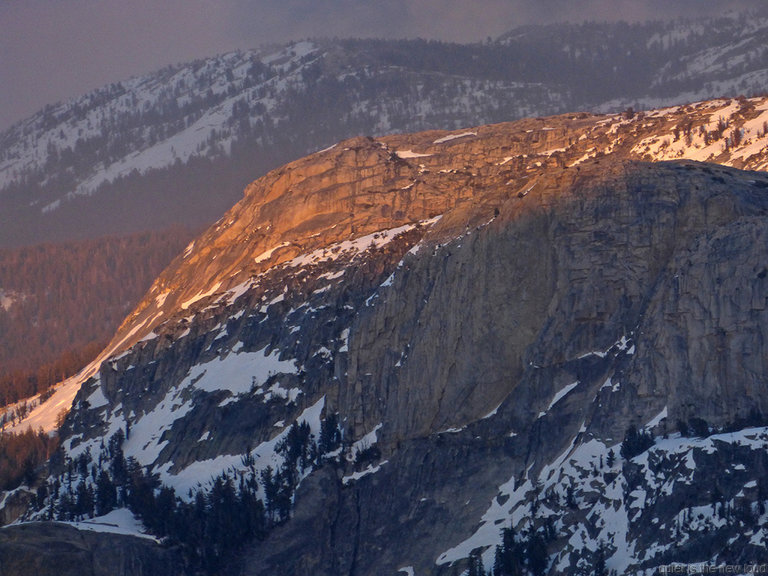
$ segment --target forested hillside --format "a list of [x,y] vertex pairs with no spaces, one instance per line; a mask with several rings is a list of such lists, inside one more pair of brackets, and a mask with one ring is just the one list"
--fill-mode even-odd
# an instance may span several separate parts
[[73,373],[87,363],[105,343],[130,309],[146,290],[156,276],[180,251],[189,240],[191,232],[182,228],[61,244],[46,244],[16,249],[0,250],[0,337],[4,343],[0,350],[0,406],[45,391],[52,384]]

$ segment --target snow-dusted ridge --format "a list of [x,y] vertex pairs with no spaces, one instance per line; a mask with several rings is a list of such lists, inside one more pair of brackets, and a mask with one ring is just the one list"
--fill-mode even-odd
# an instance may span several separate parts
[[[694,130],[680,127],[693,118],[701,139],[722,143],[718,161],[761,166],[761,152],[732,155],[765,135],[749,132],[768,121],[763,99],[738,99],[698,104],[641,115],[573,116],[481,127],[452,146],[432,132],[381,139],[359,138],[273,173],[250,186],[242,203],[199,239],[167,271],[74,392],[74,410],[62,428],[63,451],[79,468],[81,494],[117,453],[158,477],[184,503],[196,501],[229,482],[267,497],[278,470],[292,490],[313,473],[308,490],[333,488],[353,516],[360,507],[387,507],[422,529],[426,519],[451,517],[456,523],[429,527],[429,567],[421,554],[418,571],[462,569],[479,552],[491,566],[502,528],[547,540],[550,570],[564,572],[586,567],[600,556],[618,573],[649,571],[669,559],[671,541],[696,542],[697,532],[735,530],[728,537],[759,539],[757,525],[720,522],[721,505],[760,508],[759,455],[768,432],[737,409],[726,416],[715,412],[719,429],[702,423],[679,406],[705,386],[712,371],[658,379],[651,390],[638,378],[668,318],[683,315],[669,301],[697,308],[703,292],[679,279],[684,271],[716,260],[722,270],[741,265],[747,272],[695,275],[720,287],[740,278],[739,301],[747,313],[723,324],[739,326],[762,315],[763,280],[761,219],[768,210],[766,175],[686,162],[649,165],[656,152],[697,152]],[[701,483],[724,454],[735,454],[722,497],[685,488]],[[649,249],[632,235],[643,235],[646,217],[656,225],[668,212],[694,227],[674,234],[662,224]],[[717,240],[739,234],[740,242],[727,243],[739,259],[710,246],[707,209],[712,196],[719,201]],[[290,519],[292,492],[282,501],[271,495],[268,513],[275,522]],[[430,155],[404,159],[393,150],[421,150]],[[606,297],[592,309],[589,295],[604,289]],[[688,417],[675,434],[668,420]],[[604,216],[605,206],[621,213],[618,221]],[[538,311],[527,319],[520,311],[523,303]],[[670,252],[659,273],[656,254]],[[472,482],[477,482],[484,496],[473,499]],[[569,169],[587,151],[597,155]],[[531,234],[530,223],[543,226],[544,234]],[[448,492],[462,493],[461,501],[449,502]],[[657,361],[686,357],[685,350]],[[693,333],[694,343],[711,341]],[[386,482],[392,491],[373,490]],[[397,477],[405,467],[414,476]]]
[[[40,427],[51,433],[71,407],[72,402],[83,383],[95,376],[103,363],[108,360],[113,362],[125,356],[135,344],[158,336],[149,329],[163,323],[167,316],[164,305],[168,294],[164,293],[154,298],[158,311],[152,316],[136,324],[79,373],[58,385],[55,392],[49,399],[33,408],[27,416],[12,427],[8,427],[8,431],[22,431],[30,427],[36,430]],[[371,249],[379,249],[400,235],[414,229],[414,224],[380,231],[342,242],[298,256],[279,266],[294,269],[342,260],[353,259]],[[213,305],[232,306],[236,300],[258,286],[258,278],[252,278],[224,292],[220,291],[222,283],[217,281],[209,288],[203,289],[181,303],[181,310],[189,310],[199,302],[214,296]],[[244,368],[243,361],[249,366],[246,355],[233,354],[222,359],[222,369],[227,370],[228,378]],[[271,358],[258,373],[272,372],[286,364],[277,359],[277,352],[273,350]],[[228,387],[235,394],[242,393],[251,387],[251,380],[246,377],[242,386]],[[338,281],[343,274],[343,269],[336,272],[320,275],[331,282]],[[262,306],[264,311],[284,298],[280,294]],[[427,228],[438,221],[438,216],[418,224]],[[270,255],[263,257],[264,261],[268,260],[276,248],[267,251]],[[233,319],[240,318],[242,310],[231,315]],[[203,389],[209,388],[213,385],[203,385]],[[224,378],[223,372],[218,378]],[[27,401],[32,403],[34,398]]]
[[[185,162],[196,156],[205,156],[216,150],[229,153],[233,135],[218,140],[215,134],[226,132],[239,100],[250,93],[248,88],[229,97],[233,85],[243,89],[257,64],[269,65],[275,72],[288,71],[295,73],[298,62],[317,49],[312,42],[301,42],[290,48],[281,48],[274,52],[254,51],[232,52],[188,66],[169,67],[154,75],[140,76],[112,85],[80,98],[55,105],[12,128],[20,136],[15,145],[5,149],[0,167],[0,189],[14,182],[24,171],[40,169],[52,154],[61,154],[76,147],[78,140],[99,137],[102,118],[130,117],[126,122],[136,123],[135,114],[158,107],[171,105],[181,107],[199,106],[207,91],[217,100],[216,106],[208,109],[202,107],[188,126],[155,143],[140,141],[130,153],[114,162],[94,166],[90,175],[64,197],[41,207],[44,212],[55,210],[63,200],[93,193],[99,186],[135,171],[143,173],[151,169],[169,166],[178,161]],[[277,103],[269,98],[260,100],[268,113]],[[59,118],[64,122],[45,130],[50,118]],[[267,85],[276,84],[279,80],[265,76],[263,81]],[[289,78],[281,81],[285,84],[296,80]],[[82,109],[87,110],[83,116],[78,112]]]
[[[683,106],[677,106],[628,117],[624,114],[607,116],[597,121],[594,128],[589,129],[585,143],[603,133],[615,138],[602,149],[578,141],[557,154],[579,155],[578,147],[592,150],[570,165],[577,164],[599,156],[614,153],[636,134],[637,142],[630,146],[630,156],[653,161],[688,159],[713,161],[760,170],[768,168],[768,103],[762,98],[748,99],[724,99]],[[136,341],[151,334],[151,329],[164,320],[168,290],[155,296],[157,313],[132,326],[126,333],[81,374],[62,383],[51,399],[33,410],[29,417],[13,429],[22,430],[29,426],[52,430],[60,413],[70,404],[82,382],[95,374],[99,366],[107,357],[121,354]],[[411,229],[414,225],[406,225],[393,229],[372,233],[294,257],[283,266],[298,267],[330,261],[342,255],[356,254],[370,247],[378,248],[395,236]],[[225,279],[220,279],[186,297],[180,305],[184,309],[193,307],[201,301],[225,302],[231,305],[255,286],[254,279],[244,279],[233,287],[222,291]],[[257,264],[268,264],[281,249],[290,247],[292,242],[285,240],[270,246],[252,259]],[[478,131],[465,131],[431,140],[437,145],[459,139],[477,138]],[[415,153],[409,151],[396,153],[408,159],[422,159],[440,162],[433,152]],[[191,243],[184,252],[187,259],[196,251],[197,243]],[[512,157],[505,156],[495,163],[504,166]],[[311,45],[307,44],[300,51],[304,56],[311,52]],[[535,187],[535,181],[524,189],[527,194]],[[536,155],[527,155],[529,162],[536,163]],[[738,131],[738,142],[734,142],[734,134]],[[415,255],[419,248],[417,244],[412,250]],[[237,58],[242,56],[230,55],[226,58]],[[644,131],[652,134],[643,137]]]
[[[522,72],[514,66],[480,66],[447,74],[441,66],[423,69],[406,60],[390,61],[383,43],[315,41],[222,54],[114,83],[70,101],[51,105],[0,135],[0,191],[29,177],[43,188],[27,200],[27,206],[53,217],[73,200],[98,193],[109,182],[184,165],[196,159],[220,159],[229,156],[241,144],[272,149],[282,127],[309,140],[305,153],[355,133],[379,134],[430,129],[451,129],[455,132],[429,141],[437,146],[452,140],[467,141],[475,135],[466,126],[587,109],[610,113],[627,108],[650,109],[726,95],[761,93],[768,77],[763,57],[768,20],[760,14],[752,17],[636,25],[628,36],[618,25],[600,25],[591,30],[572,25],[520,29],[486,47],[479,45],[464,48],[473,61],[493,57],[495,52],[509,50],[511,61],[518,53],[510,38],[538,52],[553,50]],[[337,132],[323,138],[317,137],[324,119],[304,118],[303,98],[320,88],[332,88],[322,97],[344,103]],[[643,71],[642,80],[620,87],[610,80],[595,82],[588,95],[580,98],[564,87],[553,67],[567,73],[581,69],[586,77],[627,77]],[[392,43],[397,53],[402,48],[415,54],[414,62],[422,62],[419,42]],[[451,57],[455,47],[447,47],[446,58]],[[63,176],[77,172],[72,183]],[[297,154],[286,150],[284,160]],[[623,57],[629,50],[633,59]]]

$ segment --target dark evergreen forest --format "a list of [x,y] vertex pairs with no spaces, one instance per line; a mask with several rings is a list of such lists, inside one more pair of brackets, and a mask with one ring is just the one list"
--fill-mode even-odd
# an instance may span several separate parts
[[167,230],[61,244],[47,244],[15,249],[0,250],[0,289],[4,295],[5,306],[0,307],[0,338],[3,342],[0,352],[0,407],[47,390],[51,385],[73,374],[90,361],[108,341],[121,321],[138,302],[155,278],[183,248],[193,235],[189,230],[179,227]]

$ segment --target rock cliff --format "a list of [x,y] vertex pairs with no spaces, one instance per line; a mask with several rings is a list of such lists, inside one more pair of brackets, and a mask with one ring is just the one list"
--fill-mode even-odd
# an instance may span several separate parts
[[[537,180],[537,193],[502,204],[499,215],[481,229],[475,227],[421,258],[407,259],[388,288],[352,321],[347,380],[339,383],[337,399],[329,392],[327,405],[348,416],[355,429],[370,430],[381,423],[379,444],[386,464],[370,479],[333,495],[333,479],[321,475],[297,495],[296,518],[254,550],[249,574],[261,574],[288,565],[301,572],[312,557],[320,573],[395,573],[401,566],[414,566],[417,573],[436,573],[438,565],[466,556],[473,548],[493,545],[500,529],[511,522],[518,531],[540,522],[528,508],[537,498],[564,499],[568,485],[567,462],[579,462],[579,450],[591,446],[585,469],[596,476],[611,449],[618,456],[626,429],[646,425],[659,436],[674,431],[676,422],[698,417],[720,428],[747,417],[753,409],[765,414],[765,301],[765,216],[768,205],[765,177],[691,163],[655,165],[605,162],[575,171],[569,170]],[[669,547],[675,538],[660,542],[648,532],[663,516],[635,521],[624,511],[625,535],[596,515],[587,524],[593,544],[571,545],[578,523],[570,517],[556,537],[552,563],[569,572],[602,541],[608,548],[609,566],[621,572],[649,560],[640,542]],[[330,530],[322,550],[298,554],[307,533],[315,534]],[[761,468],[750,459],[760,456],[747,450],[741,456],[748,473],[740,487],[759,478]],[[474,523],[491,512],[499,513],[486,526],[485,537],[471,541]],[[440,564],[441,553],[468,539],[472,543]],[[630,486],[627,460],[626,479],[612,478],[608,488]],[[611,498],[606,505],[632,508],[632,499]],[[567,515],[550,502],[551,513],[541,517],[563,520]],[[578,491],[585,511],[598,503],[588,502],[585,487]],[[668,499],[677,513],[686,506],[680,497]],[[634,557],[623,559],[632,540],[638,540]],[[705,477],[712,481],[723,471],[714,466]],[[689,498],[710,504],[711,493]],[[345,552],[350,542],[358,542],[354,555]],[[586,480],[572,473],[575,487]],[[644,505],[656,497],[649,488]]]
[[150,294],[128,320],[113,342],[112,351],[129,346],[165,318],[157,312],[188,307],[194,299],[221,293],[296,256],[349,239],[450,213],[454,229],[446,231],[447,238],[469,223],[478,223],[510,196],[527,196],[539,176],[570,167],[577,169],[606,157],[651,161],[689,159],[716,163],[749,170],[764,170],[768,165],[768,101],[759,98],[719,100],[651,112],[601,116],[582,114],[532,119],[451,132],[434,131],[408,135],[352,139],[273,171],[249,186],[242,201],[195,242],[157,281]]
[[70,526],[45,522],[5,528],[0,532],[0,572],[5,576],[26,576],[32,574],[39,576],[149,576],[159,575],[180,576],[185,572],[179,549],[162,549],[152,542],[140,538],[84,531],[80,531]]
[[[488,567],[506,555],[500,531],[508,529],[524,568],[535,573],[572,573],[604,564],[620,573],[651,571],[670,561],[746,561],[765,553],[764,450],[768,409],[766,214],[768,210],[768,175],[715,164],[764,167],[763,100],[713,102],[638,116],[565,116],[457,131],[349,140],[269,174],[247,188],[244,199],[175,260],[87,374],[61,389],[77,395],[61,431],[64,451],[53,465],[49,486],[66,473],[67,462],[84,462],[83,486],[111,466],[112,440],[122,434],[120,451],[157,475],[184,502],[215,488],[219,473],[254,482],[267,505],[270,528],[239,550],[243,574],[448,574],[480,555]],[[295,469],[288,466],[293,423],[304,423],[318,442],[317,453]],[[290,512],[281,511],[264,475],[267,469],[291,472]],[[741,134],[738,145],[709,135],[721,118]],[[327,442],[330,421],[344,440],[337,446]],[[30,517],[61,507],[48,498]]]

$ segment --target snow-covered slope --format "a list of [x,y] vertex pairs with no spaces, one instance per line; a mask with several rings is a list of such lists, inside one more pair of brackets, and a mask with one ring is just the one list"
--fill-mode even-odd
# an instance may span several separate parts
[[[25,175],[37,173],[63,156],[79,156],[78,162],[98,162],[85,168],[85,176],[67,195],[87,195],[93,193],[99,186],[136,170],[142,173],[150,169],[167,167],[177,161],[186,162],[192,157],[229,152],[233,135],[229,126],[237,115],[237,104],[250,103],[249,108],[263,108],[265,116],[274,110],[275,99],[260,94],[298,82],[297,72],[310,61],[307,56],[319,56],[316,45],[304,42],[276,52],[237,52],[162,70],[154,74],[134,78],[108,86],[78,99],[50,106],[38,114],[16,125],[4,134],[3,161],[0,165],[0,188],[16,183]],[[52,203],[39,207],[44,212],[54,210],[57,206]]]
[[[558,25],[522,28],[488,44],[463,46],[420,41],[304,41],[283,46],[221,55],[119,82],[70,101],[52,105],[0,135],[0,196],[4,205],[0,242],[6,245],[163,226],[173,222],[210,223],[236,201],[246,182],[278,165],[351,136],[467,126],[579,110],[612,112],[630,107],[640,110],[716,97],[760,94],[765,90],[767,75],[764,50],[768,18],[754,17],[671,23]],[[150,200],[158,199],[150,212],[146,208]]]

